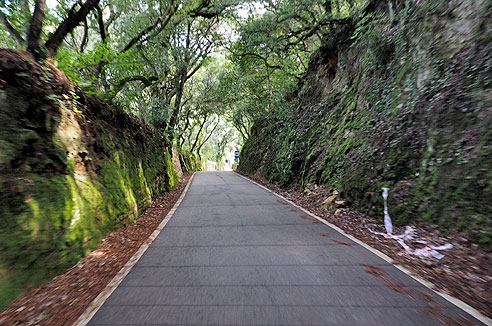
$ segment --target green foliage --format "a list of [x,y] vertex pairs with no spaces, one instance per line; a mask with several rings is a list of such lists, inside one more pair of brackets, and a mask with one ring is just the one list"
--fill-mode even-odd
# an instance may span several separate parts
[[166,149],[166,159],[167,175],[169,187],[169,189],[172,189],[176,187],[179,181],[179,178],[174,170],[172,161],[172,157],[169,151],[169,149]]
[[200,171],[201,169],[201,160],[199,156],[186,150],[183,150],[179,151],[179,156],[181,167],[184,173],[189,172],[196,171]]
[[486,108],[490,106],[490,65],[485,61],[490,61],[490,22],[478,13],[472,21],[477,30],[469,40],[460,43],[458,36],[436,32],[442,24],[447,24],[449,10],[454,8],[447,2],[442,1],[432,9],[407,2],[389,17],[390,13],[384,12],[369,13],[358,20],[351,34],[352,44],[343,43],[343,38],[327,37],[315,59],[330,56],[332,51],[338,50],[337,79],[333,81],[317,77],[327,75],[325,61],[313,59],[305,84],[292,101],[299,104],[290,106],[286,102],[256,118],[249,138],[243,148],[240,169],[248,173],[260,172],[265,178],[282,186],[303,189],[307,183],[323,184],[329,189],[336,188],[352,207],[380,217],[382,204],[379,189],[383,186],[390,187],[390,210],[395,223],[401,225],[417,221],[439,225],[444,232],[454,229],[472,234],[476,242],[490,248],[492,236],[492,225],[490,197],[492,191],[490,120],[484,119]]
[[95,87],[98,83],[98,79],[94,72],[95,67],[101,62],[113,60],[116,55],[112,49],[108,46],[108,42],[103,44],[98,44],[92,49],[81,53],[67,47],[61,48],[57,54],[55,61],[57,66],[76,86],[80,86],[89,89],[95,89]]
[[[21,84],[5,83],[0,92],[3,97],[0,107],[0,115],[5,123],[0,126],[0,205],[4,208],[0,212],[0,309],[4,309],[16,296],[27,288],[38,286],[73,265],[96,246],[105,234],[132,221],[151,203],[152,199],[176,186],[177,182],[165,139],[149,125],[114,108],[107,108],[107,103],[92,99],[80,110],[76,109],[78,99],[54,90],[49,85],[33,87],[38,80],[28,75]],[[40,65],[31,62],[33,71],[40,71]],[[17,69],[17,65],[12,65],[11,69]],[[19,62],[21,68],[25,62]]]
[[[327,9],[325,1],[299,0],[265,4],[265,14],[254,13],[248,18],[240,18],[234,7],[242,2],[232,0],[209,2],[197,0],[182,2],[152,0],[137,3],[131,0],[101,1],[103,30],[101,34],[97,12],[90,13],[86,20],[87,26],[78,26],[65,39],[52,61],[82,93],[59,94],[57,79],[42,73],[38,85],[27,85],[36,92],[46,86],[47,92],[29,99],[25,98],[26,88],[19,86],[9,98],[9,122],[2,125],[0,137],[0,171],[8,177],[2,178],[0,203],[5,209],[0,213],[1,233],[0,302],[5,305],[26,287],[39,285],[73,264],[95,246],[104,234],[133,220],[159,194],[176,186],[178,179],[173,169],[168,147],[172,144],[179,147],[183,169],[189,171],[200,170],[203,158],[226,163],[229,154],[249,136],[254,121],[269,115],[281,125],[281,118],[287,115],[293,120],[293,105],[285,96],[297,92],[312,53],[319,45],[323,35],[329,33],[338,20],[349,17],[367,1],[333,0],[331,9]],[[286,132],[282,134],[279,141],[280,150],[272,172],[287,185],[300,169],[300,145],[297,141],[304,136],[290,123]],[[0,9],[24,40],[33,5],[23,8],[24,1],[3,2]],[[55,8],[48,8],[42,35],[43,42],[66,16],[73,2],[60,0]],[[101,107],[86,99],[92,95],[109,100],[153,125],[153,129],[113,109]],[[0,28],[0,46],[25,49],[25,42],[15,40],[3,24]],[[84,131],[68,128],[67,115],[79,117]],[[23,81],[31,77],[29,72],[19,71],[16,78]],[[234,29],[234,37],[230,37],[224,26]],[[227,49],[227,54],[216,54]]]
[[4,208],[1,213],[2,232],[0,232],[1,260],[4,267],[0,295],[4,297],[2,309],[26,287],[38,286],[74,264],[98,244],[102,236],[118,227],[126,225],[148,206],[152,199],[164,191],[174,188],[178,181],[168,152],[154,153],[149,157],[141,156],[141,152],[133,153],[127,150],[116,152],[113,158],[102,159],[99,175],[77,180],[75,175],[27,175],[15,180],[13,184],[2,184],[1,189],[15,188],[18,192],[2,191],[0,201]]
[[373,32],[375,24],[374,17],[374,13],[370,12],[366,14],[356,23],[355,29],[351,38],[354,42],[355,45],[369,37],[372,32]]
[[389,62],[394,51],[394,45],[390,35],[383,35],[381,29],[375,27],[382,22],[386,18],[383,14],[375,15],[371,12],[365,15],[357,22],[354,33],[351,38],[354,42],[354,45],[366,48],[366,53],[362,59],[364,64],[368,67],[373,67],[377,69],[385,67]]

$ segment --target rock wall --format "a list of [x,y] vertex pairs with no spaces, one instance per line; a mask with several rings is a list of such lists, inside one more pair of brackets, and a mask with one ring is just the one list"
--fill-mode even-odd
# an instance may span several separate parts
[[38,64],[26,53],[1,49],[0,54],[0,205],[0,304],[1,311],[26,287],[37,286],[73,265],[99,243],[104,235],[131,222],[151,203],[152,199],[175,186],[179,179],[174,171],[170,147],[162,136],[146,123],[96,98],[87,98],[81,93],[75,91],[65,76],[49,63]]
[[443,231],[453,229],[471,233],[476,241],[492,249],[492,46],[492,0],[443,1],[409,0],[374,0],[353,20],[340,25],[324,39],[322,46],[312,57],[304,84],[299,86],[296,98],[271,111],[254,125],[251,136],[243,147],[239,169],[247,173],[261,173],[265,178],[282,186],[302,189],[309,184],[322,184],[339,191],[352,207],[377,216],[381,215],[382,199],[379,192],[383,185],[391,188],[389,205],[393,219],[400,225],[415,222],[438,224]]

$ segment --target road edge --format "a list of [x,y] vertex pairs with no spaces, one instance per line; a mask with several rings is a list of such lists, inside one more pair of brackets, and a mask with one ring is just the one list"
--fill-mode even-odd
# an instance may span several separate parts
[[158,226],[149,237],[113,278],[105,287],[97,297],[88,305],[86,309],[72,325],[73,326],[86,326],[101,307],[139,260],[172,217],[182,201],[188,190],[196,173],[193,173],[181,195]]
[[408,269],[399,265],[394,264],[393,259],[383,253],[351,235],[346,233],[340,228],[324,219],[321,218],[283,196],[264,186],[249,178],[234,171],[235,174],[260,187],[266,190],[289,203],[299,209],[348,238],[349,239],[355,242],[392,265],[429,289],[449,302],[467,313],[481,322],[488,326],[492,326],[492,320],[481,313],[477,310],[461,300],[436,289],[433,284],[415,275]]

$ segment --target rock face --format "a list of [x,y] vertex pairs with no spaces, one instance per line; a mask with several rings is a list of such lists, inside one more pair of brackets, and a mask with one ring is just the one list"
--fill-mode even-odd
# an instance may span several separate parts
[[299,90],[296,100],[274,109],[252,127],[252,135],[243,148],[239,169],[247,173],[259,171],[269,180],[283,186],[303,189],[307,183],[321,184],[340,191],[340,197],[347,200],[354,208],[379,216],[383,205],[380,190],[383,185],[390,188],[389,206],[394,222],[400,225],[414,221],[438,224],[445,230],[452,228],[473,233],[476,241],[492,248],[492,49],[491,0],[439,1],[375,1],[350,23],[341,25],[327,36],[319,50],[312,56],[304,84]]
[[18,51],[0,50],[0,208],[0,306],[0,310],[6,307],[24,287],[38,285],[74,264],[84,255],[97,245],[103,235],[134,220],[151,202],[153,198],[174,187],[178,180],[173,168],[170,149],[164,138],[151,127],[138,118],[130,116],[120,110],[94,98],[85,98],[83,94],[75,92],[67,78],[52,65],[36,63],[29,55]]

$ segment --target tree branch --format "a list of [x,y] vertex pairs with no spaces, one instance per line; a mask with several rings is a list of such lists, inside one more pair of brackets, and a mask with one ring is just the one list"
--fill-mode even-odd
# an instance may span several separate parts
[[205,125],[208,118],[207,114],[204,118],[204,119],[201,124],[199,129],[195,138],[195,140],[192,147],[190,148],[190,152],[194,152],[193,151],[198,143],[199,137],[203,128]]
[[[89,12],[95,8],[98,4],[100,0],[87,0],[80,8],[78,11],[75,11],[76,4],[70,9],[66,18],[58,27],[55,31],[47,41],[45,45],[48,51],[50,57],[54,56],[59,47],[62,43],[64,38],[68,34],[83,21]],[[45,0],[38,0],[43,1]]]
[[215,125],[211,132],[209,133],[205,139],[199,146],[197,149],[197,153],[199,153],[204,144],[208,141],[211,136],[219,124],[220,122],[220,120],[218,120],[218,121]]
[[121,12],[115,12],[113,11],[111,6],[107,6],[109,7],[110,15],[107,21],[106,22],[105,29],[106,35],[109,31],[109,28],[112,23],[121,15]]
[[99,5],[100,4],[96,4],[95,8],[97,12],[97,18],[100,36],[103,43],[105,42],[107,37],[103,19],[103,13]]
[[[170,21],[171,11],[173,7],[174,1],[174,0],[170,2],[170,3],[164,14],[157,18],[155,22],[150,26],[143,30],[136,36],[130,40],[127,44],[120,52],[123,53],[129,50],[130,49],[140,41],[143,37],[145,35],[157,28],[159,24],[164,22],[166,23],[161,26],[160,30],[162,30],[166,24]],[[169,18],[165,20],[165,18]]]
[[155,66],[148,58],[145,54],[141,46],[142,45],[138,45],[137,47],[139,51],[138,52],[139,54],[151,69],[154,74],[156,75],[158,74],[157,70]]
[[246,53],[237,54],[241,57],[244,57],[249,56],[257,58],[263,61],[266,67],[272,69],[282,69],[282,67],[278,65],[272,65],[268,63],[267,58],[264,57],[256,53],[250,52]]
[[179,142],[181,150],[183,147],[185,139],[184,134],[188,128],[190,123],[190,119],[189,119],[191,111],[191,108],[189,108],[186,113],[186,118],[184,128],[183,126],[182,132],[179,137],[181,138],[181,141]]
[[141,76],[129,76],[131,77],[126,77],[121,80],[114,90],[114,94],[113,96],[120,92],[128,82],[139,81],[146,87],[150,87],[153,83],[154,82],[158,80],[158,77],[154,76],[149,77]]
[[2,23],[15,42],[20,46],[22,46],[25,41],[21,35],[13,26],[10,22],[5,14],[0,10],[0,19]]
[[87,19],[85,19],[83,20],[84,32],[82,40],[80,47],[80,52],[83,52],[86,45],[88,41],[88,30]]
[[46,0],[37,0],[35,6],[35,7],[30,23],[27,38],[27,50],[31,53],[37,58],[41,55],[40,51],[41,45],[40,46],[41,38],[42,28],[45,15],[46,5]]
[[190,16],[193,17],[202,17],[208,19],[210,19],[218,16],[225,10],[226,6],[222,7],[223,8],[218,8],[213,5],[210,0],[202,0],[198,6],[190,12]]
[[349,24],[352,22],[352,18],[344,18],[338,19],[329,18],[320,20],[316,25],[310,27],[306,27],[296,30],[292,30],[287,33],[283,36],[276,39],[280,42],[284,40],[289,41],[283,46],[282,51],[287,52],[291,47],[296,45],[308,39],[319,31],[324,27],[328,26],[332,27],[337,24]]

